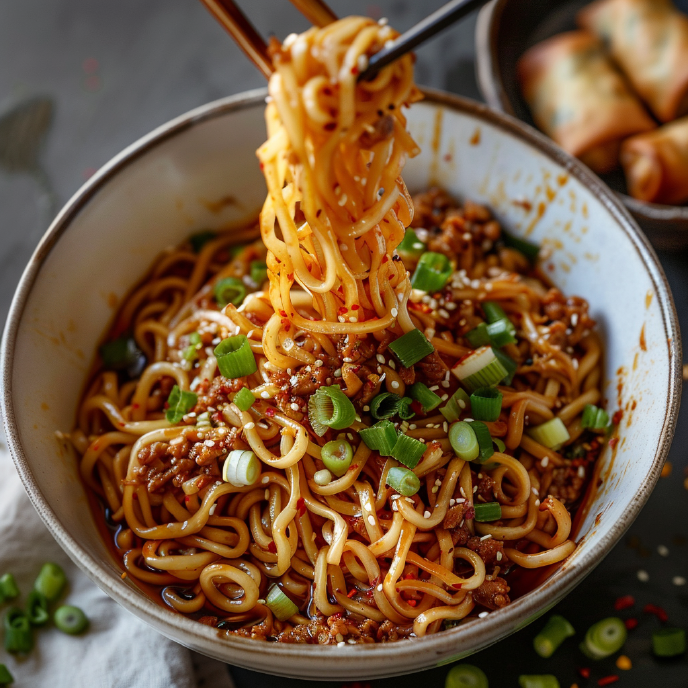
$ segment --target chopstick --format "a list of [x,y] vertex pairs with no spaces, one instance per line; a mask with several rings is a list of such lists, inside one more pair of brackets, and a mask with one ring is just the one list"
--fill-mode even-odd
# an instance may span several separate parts
[[241,49],[268,79],[273,71],[272,63],[268,55],[266,44],[255,28],[232,0],[201,0],[206,7],[220,24],[225,28]]
[[314,25],[319,27],[323,27],[338,20],[337,15],[327,6],[323,0],[291,0],[292,4]]
[[475,9],[485,4],[488,0],[452,0],[404,33],[391,44],[371,57],[367,68],[360,74],[359,79],[371,79],[383,68],[404,54],[412,50],[427,39],[436,35],[446,28],[464,17]]

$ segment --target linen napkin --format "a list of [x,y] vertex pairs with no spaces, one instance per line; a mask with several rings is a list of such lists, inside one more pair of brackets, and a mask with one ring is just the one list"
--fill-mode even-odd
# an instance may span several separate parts
[[[51,623],[35,632],[35,648],[25,658],[9,655],[0,642],[0,662],[8,667],[15,679],[14,688],[160,688],[234,688],[226,664],[199,655],[164,637],[121,607],[102,592],[75,566],[54,540],[34,510],[22,486],[6,445],[4,433],[0,431],[0,574],[12,572],[22,593],[18,601],[23,606],[42,564],[47,561],[53,561],[63,567],[69,581],[68,593],[61,603],[76,605],[84,610],[90,621],[89,631],[79,636],[69,636],[56,629]],[[12,602],[7,602],[0,607],[2,613]]]

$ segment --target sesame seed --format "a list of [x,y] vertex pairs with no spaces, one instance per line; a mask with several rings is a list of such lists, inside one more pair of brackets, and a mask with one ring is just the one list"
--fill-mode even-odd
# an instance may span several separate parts
[[268,476],[264,476],[261,481],[262,484],[266,484],[269,483],[270,479]]
[[496,554],[496,559],[497,561],[501,561],[502,559],[502,552],[500,551],[499,550]]
[[342,376],[342,372],[340,367],[339,369],[335,370],[334,373],[335,378],[338,378]]
[[445,309],[441,308],[438,310],[438,314],[442,317],[446,319],[450,318],[449,317],[449,314]]
[[345,318],[342,316],[338,316],[338,320],[340,323],[344,323],[345,322]]
[[443,430],[444,432],[448,432],[448,423],[446,420],[443,424]]
[[255,427],[255,423],[251,421],[252,422],[247,423],[244,427],[245,430],[253,430]]
[[409,429],[413,430],[417,428],[417,425],[413,423],[412,423],[408,425]]
[[[345,647],[346,643],[342,640],[343,641],[337,642],[337,647]],[[340,635],[342,634],[337,634]]]
[[439,389],[439,387],[438,385],[434,385],[430,387],[429,386],[430,391],[435,391]]
[[394,370],[396,370],[396,365],[394,361],[395,360],[390,359],[389,363],[389,367]]
[[369,524],[372,526],[376,525],[375,524],[375,518],[371,515],[369,515],[367,519]]
[[396,318],[398,315],[398,310],[397,308],[393,308],[392,307],[391,312],[392,317]]
[[[463,503],[467,500],[464,498],[458,498],[455,500],[457,504]],[[461,493],[463,494],[463,489],[461,489]]]
[[637,571],[637,577],[639,581],[644,582],[648,582],[649,580],[649,575],[646,571],[641,569]]
[[541,464],[542,468],[546,468],[548,466],[549,462],[549,457],[546,456],[542,459]]
[[534,503],[535,506],[538,507],[540,506],[540,500],[538,499],[536,499]]
[[448,400],[449,396],[447,393],[446,393],[441,396],[441,400],[444,401]]
[[664,545],[660,545],[656,548],[660,556],[665,557],[669,556],[669,552],[668,548]]
[[355,644],[356,644],[356,640],[352,638],[349,638],[347,641],[347,643],[352,645]]
[[385,364],[385,358],[382,354],[378,353],[376,356],[376,360],[381,364]]
[[394,379],[391,383],[391,387],[394,389],[398,389],[400,386],[399,382],[395,380]]
[[479,618],[485,618],[488,614],[490,612],[484,611],[482,613],[481,611],[478,615]]
[[441,386],[445,388],[449,388],[450,384],[451,383],[447,380],[443,380],[441,383]]
[[429,519],[431,517],[431,513],[430,512],[426,510],[424,513],[424,517],[425,519]]
[[584,479],[585,477],[585,468],[583,465],[579,465],[577,473],[579,478]]
[[460,487],[460,492],[463,497],[464,497],[464,502],[466,497],[463,486]]
[[476,493],[478,488],[477,484],[476,486],[474,486],[472,491],[474,492],[472,493]]
[[209,515],[213,515],[216,509],[217,505],[216,503],[213,503],[209,510]]
[[349,322],[354,323],[358,322],[358,320],[357,316],[350,316],[349,318]]
[[491,533],[481,537],[480,540],[483,541],[493,538],[492,537]]
[[300,406],[296,403],[291,403],[290,408],[294,411],[299,411]]
[[363,506],[365,510],[370,511],[372,511],[372,507],[370,503],[371,502],[366,502]]
[[380,583],[377,587],[377,591],[381,592],[383,589],[382,583],[381,585]]
[[672,578],[672,583],[676,586],[682,586],[686,584],[686,578],[685,578],[681,576],[676,576]]
[[320,367],[323,365],[323,361],[319,359],[317,359],[314,364],[316,368]]
[[205,440],[204,443],[204,445],[211,448],[215,446],[215,442],[212,440]]
[[261,391],[261,398],[266,399],[268,399],[270,396],[268,392],[267,391],[263,391],[262,393]]

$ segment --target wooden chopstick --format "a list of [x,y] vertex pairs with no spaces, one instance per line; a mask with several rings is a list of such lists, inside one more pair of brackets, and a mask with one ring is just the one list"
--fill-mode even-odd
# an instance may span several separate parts
[[475,9],[485,4],[488,0],[452,0],[407,31],[398,38],[388,47],[380,51],[371,57],[368,67],[360,74],[359,79],[372,79],[379,71],[402,55],[412,50],[421,43],[437,34],[447,27],[459,20]]
[[242,50],[268,79],[273,71],[272,63],[267,52],[267,47],[263,39],[255,28],[232,0],[201,0],[211,13],[229,33]]
[[327,5],[323,0],[291,0],[292,4],[314,25],[319,27],[323,27],[338,20],[337,16]]

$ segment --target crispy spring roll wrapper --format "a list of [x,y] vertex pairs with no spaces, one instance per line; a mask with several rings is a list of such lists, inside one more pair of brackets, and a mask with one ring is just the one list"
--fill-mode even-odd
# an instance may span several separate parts
[[608,46],[612,56],[619,65],[641,98],[660,121],[667,122],[688,113],[688,17],[677,10],[670,0],[598,0],[579,12],[577,19],[580,26],[597,34]]
[[621,141],[628,136],[653,129],[656,125],[607,56],[599,40],[589,32],[575,31],[558,35],[532,47],[519,60],[517,71],[523,94],[538,127],[566,150],[579,158],[596,172],[603,173],[617,167]]
[[667,204],[679,204],[688,201],[688,116],[663,126],[651,132],[631,137],[622,144],[621,153],[621,161],[625,174],[629,193],[634,197],[643,201]]

